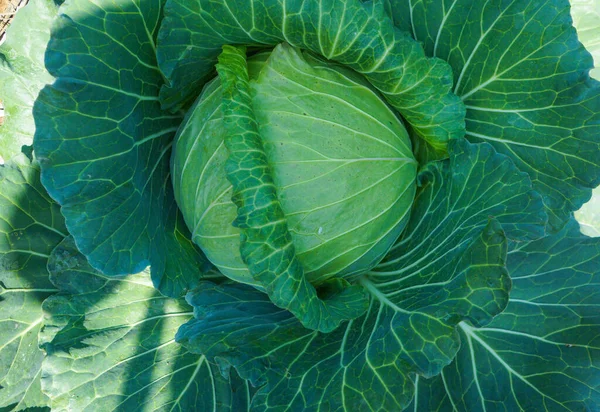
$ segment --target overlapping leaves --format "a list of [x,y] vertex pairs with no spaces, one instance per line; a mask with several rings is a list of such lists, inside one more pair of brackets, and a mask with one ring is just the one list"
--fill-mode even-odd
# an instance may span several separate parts
[[161,112],[158,95],[163,79],[156,65],[155,36],[162,17],[162,0],[124,1],[120,2],[83,0],[64,4],[54,26],[51,40],[46,51],[46,68],[57,80],[42,90],[34,108],[36,126],[34,147],[42,168],[42,181],[52,197],[61,204],[66,223],[78,246],[94,267],[113,275],[139,272],[151,263],[153,282],[161,292],[176,297],[197,282],[208,267],[206,259],[190,240],[188,231],[174,201],[170,180],[169,159],[171,140],[182,116]]
[[[184,300],[164,297],[154,288],[147,272],[123,278],[104,276],[92,269],[68,236],[59,206],[49,197],[41,184],[39,166],[22,154],[0,168],[0,409],[5,410],[22,410],[26,408],[52,406],[52,410],[82,410],[86,408],[103,411],[127,408],[138,410],[160,410],[165,407],[183,411],[198,408],[202,410],[242,411],[247,409],[252,389],[234,373],[225,378],[216,366],[208,363],[204,357],[191,354],[173,341],[176,329],[191,317],[191,309]],[[38,332],[44,350],[38,349]],[[53,273],[49,277],[48,264]]]
[[38,336],[43,320],[41,305],[44,299],[57,290],[48,279],[46,264],[51,251],[66,235],[66,229],[58,206],[48,196],[39,180],[39,167],[23,155],[15,157],[0,169],[0,408],[11,406],[16,410],[46,405],[47,399],[41,392],[40,378],[41,364],[44,354],[38,348]]
[[485,327],[477,329],[466,323],[460,323],[459,332],[463,343],[454,362],[433,379],[418,379],[415,401],[407,410],[421,411],[444,410],[468,411],[479,410],[495,411],[502,410],[594,411],[600,409],[600,271],[600,238],[589,238],[581,234],[577,222],[571,221],[562,231],[555,235],[521,245],[514,245],[508,256],[508,266],[513,283],[509,304],[505,311]]
[[581,205],[589,199],[592,189],[600,184],[600,83],[588,77],[593,64],[591,56],[579,42],[571,20],[568,0],[520,1],[496,0],[451,0],[429,1],[390,0],[391,9],[397,26],[412,33],[415,38],[423,43],[427,54],[444,59],[452,66],[454,73],[454,90],[467,107],[466,124],[468,139],[473,142],[487,142],[512,159],[519,169],[529,174],[537,191],[544,197],[553,230],[558,230]]
[[224,126],[228,132],[224,142],[230,152],[227,164],[228,177],[233,187],[232,199],[238,207],[238,215],[234,223],[242,232],[240,247],[241,254],[254,279],[260,283],[274,304],[289,311],[297,317],[304,327],[328,333],[339,326],[341,322],[356,318],[364,313],[368,304],[367,296],[361,285],[351,285],[343,279],[336,279],[326,283],[331,292],[325,300],[317,295],[317,291],[305,276],[304,268],[298,259],[282,206],[277,195],[276,188],[263,143],[259,134],[259,128],[252,106],[245,47],[225,46],[217,67],[222,82]]
[[169,82],[161,91],[161,101],[165,108],[179,107],[198,94],[201,88],[213,75],[217,58],[223,45],[237,44],[271,46],[284,42],[296,47],[308,50],[349,67],[362,74],[408,122],[417,138],[414,149],[419,160],[446,158],[448,139],[464,137],[464,107],[458,98],[449,92],[451,85],[451,70],[443,60],[426,58],[420,45],[411,38],[395,28],[379,2],[362,3],[358,0],[323,0],[316,2],[283,2],[276,0],[263,0],[252,3],[250,8],[246,0],[210,1],[172,0],[166,3],[164,22],[161,27],[157,53],[160,66]]
[[[253,406],[258,410],[283,407],[311,410],[345,409],[350,410],[396,410],[406,405],[412,397],[412,373],[433,377],[452,360],[459,346],[455,324],[466,319],[478,326],[485,325],[506,306],[510,282],[505,266],[506,241],[502,224],[511,238],[537,237],[543,230],[546,221],[541,200],[532,190],[527,175],[518,172],[506,157],[495,153],[488,145],[471,145],[462,140],[451,143],[451,160],[431,165],[421,176],[421,188],[414,207],[415,223],[409,226],[395,253],[411,258],[388,261],[387,266],[357,280],[371,295],[370,305],[367,314],[326,335],[304,329],[290,314],[272,305],[265,295],[246,286],[202,284],[199,289],[188,295],[188,300],[195,308],[195,319],[178,331],[178,340],[192,350],[230,362],[242,375],[256,383],[266,383],[253,400]],[[518,229],[510,222],[521,222]],[[486,182],[499,182],[497,187]]]
[[[524,242],[542,236],[546,217],[539,196],[531,191],[531,182],[542,195],[554,229],[559,228],[599,182],[599,88],[587,75],[591,61],[571,30],[567,1],[411,1],[391,0],[386,9],[424,45],[427,53],[447,60],[454,70],[455,89],[467,106],[467,137],[474,142],[486,141],[513,160],[524,173],[518,173],[510,161],[487,146],[452,142],[450,161],[428,165],[420,176],[420,189],[411,223],[392,253],[375,271],[357,280],[372,294],[368,314],[327,335],[303,329],[289,313],[273,306],[265,295],[241,284],[204,284],[188,297],[197,317],[179,331],[179,339],[204,355],[192,355],[172,342],[173,331],[191,315],[185,303],[155,293],[143,274],[111,279],[91,269],[70,240],[53,252],[53,280],[62,292],[47,301],[48,325],[43,335],[46,358],[44,387],[56,409],[79,408],[194,408],[247,409],[250,388],[233,374],[229,383],[205,357],[219,361],[223,372],[231,362],[243,376],[264,385],[253,401],[253,409],[361,410],[402,408],[412,397],[414,374],[418,374],[415,409],[521,409],[598,410],[598,242],[580,236],[574,223],[555,236],[514,246],[507,261],[515,285],[506,311],[492,320],[507,304],[509,283],[505,266],[506,238]],[[39,129],[36,144],[51,195],[63,203],[68,227],[94,266],[115,274],[131,273],[151,262],[154,282],[164,293],[175,295],[196,283],[204,259],[191,244],[171,195],[167,157],[171,138],[180,116],[162,113],[157,97],[163,81],[154,57],[162,2],[155,0],[113,2],[80,0],[66,5],[49,48],[47,67],[60,79],[44,91],[36,109]],[[44,405],[38,374],[42,355],[35,347],[42,300],[55,290],[42,269],[52,246],[66,234],[56,207],[30,177],[38,171],[25,160],[22,165],[0,169],[8,177],[0,185],[34,188],[33,197],[8,190],[8,203],[0,210],[1,308],[0,367],[0,407],[15,403],[18,408]],[[230,8],[213,45],[193,39],[194,24],[171,37],[183,45],[165,62],[202,82],[212,74],[212,63],[202,76],[194,76],[194,52],[219,53],[222,42],[272,44],[284,39],[301,46],[308,35],[311,44],[332,45],[327,33],[351,32],[360,19],[351,14],[319,13],[315,20],[301,18],[332,2],[312,2],[292,18],[281,13],[281,2],[253,2],[252,25],[228,20],[248,3],[170,1],[172,11],[183,4],[207,10]],[[460,107],[455,100],[436,99],[426,93],[412,98],[433,110],[423,118],[409,113],[422,126],[439,120],[442,140],[463,127],[446,118],[443,106]],[[444,64],[434,61],[429,67],[443,87],[432,89],[444,97],[451,82]],[[179,92],[195,90],[185,81],[168,105],[181,103]],[[382,22],[382,11],[369,3],[372,20]],[[366,61],[376,66],[383,61],[379,48]],[[281,26],[282,39],[258,27]],[[193,17],[200,27],[217,27]],[[407,76],[423,79],[423,69]]]
[[249,385],[233,373],[227,378],[223,377],[218,367],[207,362],[206,357],[191,354],[175,342],[174,337],[176,329],[191,317],[191,309],[184,300],[165,297],[154,288],[147,272],[122,278],[105,276],[91,268],[83,255],[77,251],[71,238],[67,238],[53,252],[49,262],[52,281],[61,291],[44,302],[44,311],[48,314],[40,339],[47,354],[43,364],[42,382],[44,390],[50,397],[53,411],[87,410],[102,411],[131,410],[155,411],[167,409],[173,411],[208,410],[247,411],[250,394]]

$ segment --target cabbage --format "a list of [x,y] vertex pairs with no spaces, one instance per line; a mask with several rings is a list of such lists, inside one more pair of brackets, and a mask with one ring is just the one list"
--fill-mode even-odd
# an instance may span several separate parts
[[[414,158],[408,133],[397,115],[361,76],[341,66],[331,65],[287,45],[279,45],[268,56],[260,55],[249,60],[252,102],[269,168],[298,258],[310,283],[317,285],[334,276],[347,277],[364,273],[378,263],[399,236],[407,222],[416,187],[417,162]],[[183,122],[175,139],[172,164],[175,197],[195,242],[222,273],[234,280],[258,286],[240,255],[240,229],[234,225],[238,209],[232,200],[232,185],[227,179],[226,164],[229,154],[224,142],[226,135],[221,107],[222,93],[219,80],[209,82]]]
[[594,77],[592,53],[597,53],[597,8],[592,0],[574,2],[575,30],[568,0],[361,1],[357,0],[68,0],[59,8],[54,0],[32,0],[16,16],[0,48],[0,97],[5,108],[0,136],[0,252],[0,410],[47,408],[54,410],[343,411],[600,410],[600,317],[600,238],[588,237],[598,202],[588,202],[600,183],[600,84]]

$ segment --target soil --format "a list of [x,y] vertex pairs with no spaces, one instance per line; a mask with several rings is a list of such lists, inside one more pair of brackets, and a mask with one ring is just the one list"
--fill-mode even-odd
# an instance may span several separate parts
[[9,25],[18,9],[22,7],[26,4],[28,0],[0,0],[0,39],[4,38],[4,33]]

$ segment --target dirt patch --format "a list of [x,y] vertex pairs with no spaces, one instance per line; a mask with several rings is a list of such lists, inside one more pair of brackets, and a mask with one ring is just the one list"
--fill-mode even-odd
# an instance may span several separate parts
[[[6,30],[12,21],[15,15],[20,8],[26,5],[29,0],[0,0],[0,45],[3,43],[6,37]],[[0,126],[2,126],[4,122],[4,106],[2,101],[0,99]],[[3,164],[3,159],[0,163]]]
[[26,4],[27,4],[28,0],[0,0],[0,45],[5,37],[5,32],[8,27],[12,21],[17,11]]

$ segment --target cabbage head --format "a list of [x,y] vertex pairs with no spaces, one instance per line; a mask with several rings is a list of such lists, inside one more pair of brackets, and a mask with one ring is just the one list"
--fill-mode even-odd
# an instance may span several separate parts
[[[333,277],[349,277],[363,273],[376,265],[396,240],[406,224],[416,189],[417,162],[414,157],[409,136],[399,116],[359,74],[339,65],[333,64],[283,43],[272,51],[253,56],[248,62],[251,98],[261,141],[268,164],[262,173],[270,174],[292,241],[289,247],[294,249],[308,281],[316,286]],[[176,137],[172,160],[173,182],[176,199],[195,242],[222,273],[234,280],[262,287],[249,271],[240,250],[240,229],[236,226],[237,208],[232,199],[233,187],[227,176],[226,166],[229,153],[225,141],[227,135],[223,117],[221,82],[216,78],[207,84],[180,128]],[[255,181],[248,181],[243,188],[250,187]],[[247,170],[251,177],[255,171]]]

